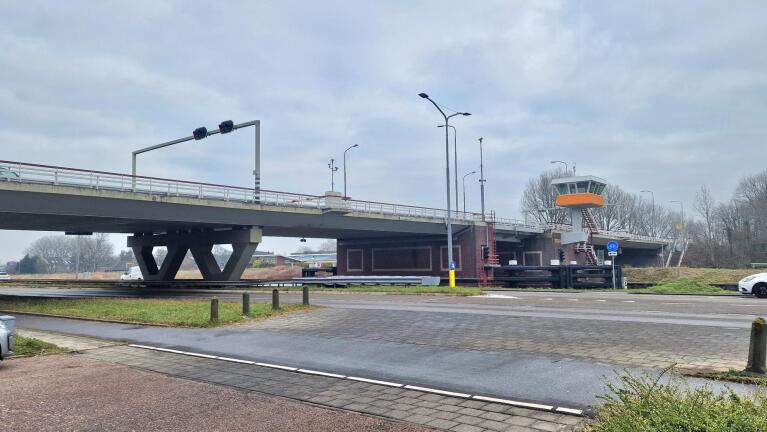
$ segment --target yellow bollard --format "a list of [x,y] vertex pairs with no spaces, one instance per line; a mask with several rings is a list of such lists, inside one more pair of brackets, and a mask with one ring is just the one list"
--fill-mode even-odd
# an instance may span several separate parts
[[455,276],[455,270],[450,270],[449,273],[449,286],[452,290],[453,289],[456,287]]

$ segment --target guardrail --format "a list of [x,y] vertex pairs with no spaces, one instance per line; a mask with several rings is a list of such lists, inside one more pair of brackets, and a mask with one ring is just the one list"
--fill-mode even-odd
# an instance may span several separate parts
[[[447,218],[447,211],[443,209],[348,199],[336,196],[312,195],[283,192],[262,189],[256,194],[254,189],[241,187],[124,174],[0,160],[0,181],[82,187],[94,189],[209,200],[231,201],[263,205],[337,210],[369,214],[438,219],[443,220]],[[451,216],[457,221],[483,221],[480,213],[453,211]]]

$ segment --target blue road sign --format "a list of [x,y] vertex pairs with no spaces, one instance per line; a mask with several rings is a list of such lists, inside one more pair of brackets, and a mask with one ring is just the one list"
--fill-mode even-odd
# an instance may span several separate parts
[[612,252],[616,252],[619,248],[619,245],[617,241],[609,241],[606,246],[608,251]]
[[456,269],[456,265],[454,261],[451,261],[449,266],[451,271]]

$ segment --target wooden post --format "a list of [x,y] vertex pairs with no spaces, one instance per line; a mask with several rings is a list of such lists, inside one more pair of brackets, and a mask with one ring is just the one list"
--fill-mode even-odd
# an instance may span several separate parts
[[245,317],[250,315],[250,293],[246,292],[242,294],[242,313]]
[[305,305],[309,305],[309,287],[307,286],[303,286],[303,304]]
[[752,323],[747,366],[745,371],[748,372],[764,375],[767,371],[766,365],[767,353],[767,332],[765,319],[760,317],[755,319]]
[[277,289],[273,289],[272,294],[272,309],[277,311],[280,307],[279,295],[279,291]]
[[213,297],[211,300],[210,317],[210,321],[215,323],[219,321],[219,300],[217,297]]

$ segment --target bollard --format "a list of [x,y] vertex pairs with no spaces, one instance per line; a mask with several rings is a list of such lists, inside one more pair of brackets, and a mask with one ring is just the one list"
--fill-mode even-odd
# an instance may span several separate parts
[[766,363],[767,357],[767,332],[765,319],[760,317],[755,319],[752,323],[747,366],[745,371],[748,372],[764,375],[767,371]]
[[245,317],[250,315],[250,294],[246,292],[242,294],[242,313]]
[[210,317],[210,321],[213,322],[218,322],[219,320],[219,300],[217,297],[213,297],[211,300]]
[[303,289],[303,305],[309,305],[309,288],[308,286],[304,286]]
[[280,307],[279,296],[279,291],[275,288],[272,292],[272,309],[277,311]]

